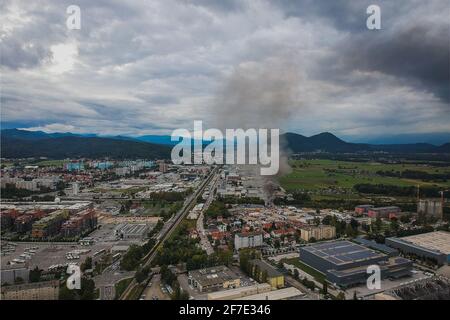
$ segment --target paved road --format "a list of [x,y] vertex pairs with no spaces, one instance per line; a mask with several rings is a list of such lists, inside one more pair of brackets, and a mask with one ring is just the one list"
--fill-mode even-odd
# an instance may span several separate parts
[[200,237],[200,241],[202,248],[206,251],[207,255],[210,255],[215,252],[211,244],[206,235],[204,228],[204,213],[208,208],[214,199],[214,192],[213,192],[216,186],[219,179],[219,175],[216,175],[211,182],[209,190],[210,192],[209,196],[205,203],[197,220],[197,222],[196,227]]
[[162,292],[160,284],[161,284],[161,275],[159,274],[155,274],[147,286],[148,287],[144,290],[145,300],[170,300],[170,297],[166,294]]

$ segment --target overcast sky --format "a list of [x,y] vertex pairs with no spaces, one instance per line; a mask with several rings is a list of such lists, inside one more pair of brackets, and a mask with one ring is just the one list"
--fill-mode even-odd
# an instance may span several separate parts
[[[203,120],[205,127],[279,127],[283,130],[310,135],[325,131],[354,140],[368,139],[381,135],[450,133],[449,76],[449,23],[450,5],[448,0],[342,1],[334,0],[224,1],[164,0],[156,1],[106,0],[34,1],[0,0],[2,93],[1,98],[2,126],[59,132],[135,135],[152,134],[169,134],[175,128],[193,129],[193,120]],[[374,31],[366,29],[366,7],[375,3],[381,7],[382,30]],[[66,7],[76,3],[81,9],[81,30],[68,30],[66,26]]]

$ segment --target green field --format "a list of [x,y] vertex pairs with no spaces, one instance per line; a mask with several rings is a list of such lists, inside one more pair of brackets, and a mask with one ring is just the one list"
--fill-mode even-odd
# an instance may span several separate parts
[[[290,162],[293,171],[289,174],[282,177],[279,180],[283,188],[289,191],[298,190],[316,191],[328,188],[339,189],[351,189],[356,184],[362,183],[373,184],[381,184],[401,186],[427,186],[450,187],[450,181],[444,182],[431,182],[393,177],[378,176],[377,171],[399,171],[410,170],[419,171],[436,174],[450,173],[450,167],[435,167],[431,165],[405,164],[385,164],[374,162],[355,162],[324,160],[295,160]],[[352,198],[351,194],[345,196]]]
[[281,261],[287,264],[291,264],[309,274],[314,277],[315,280],[323,284],[326,278],[325,275],[318,271],[303,263],[297,258],[291,258],[289,259],[282,259]]
[[147,200],[143,202],[143,205],[145,209],[145,215],[154,216],[160,216],[163,210],[166,214],[167,214],[171,212],[171,211],[178,210],[178,209],[182,204],[182,202],[177,202],[171,203],[163,201],[155,201]]
[[115,284],[116,299],[119,298],[126,289],[133,279],[133,277],[129,277],[131,278],[126,278],[121,280]]

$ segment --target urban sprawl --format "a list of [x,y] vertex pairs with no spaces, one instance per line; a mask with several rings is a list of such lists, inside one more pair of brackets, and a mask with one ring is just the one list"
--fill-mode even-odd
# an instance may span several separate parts
[[[190,299],[200,300],[361,299],[391,300],[404,299],[450,299],[450,233],[445,211],[447,204],[444,190],[439,198],[422,195],[418,186],[414,207],[403,207],[392,199],[383,205],[362,199],[352,207],[311,205],[310,197],[345,193],[339,188],[312,191],[287,189],[277,180],[259,176],[254,166],[182,165],[175,165],[163,160],[143,160],[78,159],[29,161],[25,159],[3,160],[1,172],[1,299],[132,299],[149,300]],[[69,290],[66,285],[68,265],[80,266],[81,274],[81,290]],[[377,265],[381,271],[381,286],[377,289],[367,288],[367,267]]]

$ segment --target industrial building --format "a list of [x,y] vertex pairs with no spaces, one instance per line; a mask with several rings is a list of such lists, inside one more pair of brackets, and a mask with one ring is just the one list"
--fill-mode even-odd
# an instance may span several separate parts
[[253,295],[240,298],[234,300],[285,300],[290,299],[304,295],[301,291],[294,287],[287,287],[289,288],[285,288],[268,292],[260,293]]
[[253,270],[252,274],[256,274],[255,278],[259,282],[267,282],[274,289],[278,289],[284,287],[284,275],[278,271],[268,263],[259,259],[255,259],[250,261]]
[[317,226],[307,226],[303,227],[300,229],[301,233],[301,239],[307,242],[311,240],[313,238],[316,240],[327,240],[332,239],[336,237],[336,229],[334,226],[324,225],[321,225]]
[[251,233],[239,233],[235,234],[234,243],[234,247],[236,251],[240,250],[242,248],[248,248],[259,247],[263,245],[263,233],[261,232],[253,232]]
[[397,249],[404,254],[411,255],[424,259],[428,259],[434,261],[437,265],[450,264],[450,232],[436,231],[427,233],[410,236],[399,238],[387,238],[385,243],[389,246]]
[[208,268],[190,271],[188,274],[188,280],[189,284],[196,288],[201,292],[205,292],[217,290],[222,289],[228,289],[240,287],[240,277],[237,275],[226,266],[217,266]]
[[412,267],[412,261],[399,257],[389,257],[385,254],[346,240],[335,241],[316,244],[300,247],[300,261],[319,271],[325,275],[327,280],[336,285],[344,288],[353,286],[361,283],[365,283],[368,276],[367,271],[367,267],[371,265],[379,265],[382,279],[387,278],[397,278],[410,275]]
[[418,214],[422,214],[428,216],[437,217],[435,218],[442,219],[443,217],[443,200],[441,199],[420,199],[418,203],[417,210]]
[[270,292],[272,289],[271,285],[265,283],[263,284],[258,284],[250,286],[241,287],[233,289],[224,290],[210,293],[207,296],[207,300],[226,300],[239,299],[248,296],[250,296],[267,292]]
[[398,256],[399,254],[398,250],[395,249],[388,246],[384,244],[378,243],[376,241],[372,240],[368,240],[361,237],[360,237],[353,239],[353,241],[366,247],[369,248],[379,251],[389,256],[390,257]]
[[355,207],[355,214],[360,215],[362,215],[368,213],[368,210],[374,208],[374,206],[372,205],[359,205]]

